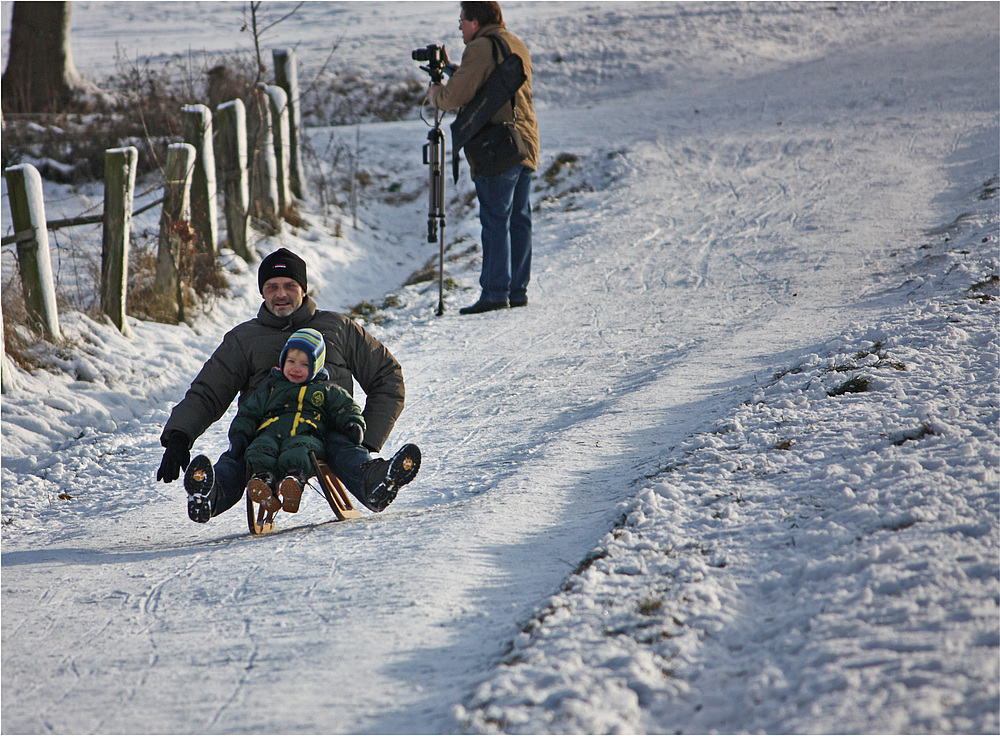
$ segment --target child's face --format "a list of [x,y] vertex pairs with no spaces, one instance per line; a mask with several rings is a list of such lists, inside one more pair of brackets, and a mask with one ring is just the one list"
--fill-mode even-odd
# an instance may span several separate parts
[[309,375],[310,369],[310,360],[308,356],[304,351],[295,348],[288,350],[282,370],[283,374],[290,382],[298,384],[305,382]]

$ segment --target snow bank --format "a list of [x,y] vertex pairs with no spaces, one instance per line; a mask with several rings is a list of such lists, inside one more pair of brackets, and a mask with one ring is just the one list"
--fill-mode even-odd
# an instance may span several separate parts
[[877,732],[996,732],[998,721],[998,534],[1000,470],[1000,345],[997,265],[993,238],[998,220],[994,199],[973,201],[959,233],[948,227],[918,252],[912,275],[895,290],[908,300],[891,318],[871,325],[852,324],[842,335],[777,374],[707,433],[690,437],[625,508],[623,518],[513,641],[501,665],[457,712],[470,731],[518,733],[667,733],[683,725],[685,732]]

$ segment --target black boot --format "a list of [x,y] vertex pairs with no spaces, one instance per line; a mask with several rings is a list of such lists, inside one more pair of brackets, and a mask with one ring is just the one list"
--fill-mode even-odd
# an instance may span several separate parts
[[378,512],[382,511],[395,500],[399,488],[413,480],[419,469],[421,461],[421,452],[415,444],[406,444],[396,452],[389,461],[377,457],[365,465],[365,488],[368,501],[367,506],[374,511]]
[[480,299],[475,304],[460,309],[459,313],[463,315],[474,314],[478,314],[492,311],[506,309],[510,306],[507,300],[499,301],[487,301]]
[[211,520],[214,482],[214,468],[210,459],[204,455],[197,455],[189,464],[184,477],[184,486],[188,496],[188,515],[191,520],[198,523],[205,523]]

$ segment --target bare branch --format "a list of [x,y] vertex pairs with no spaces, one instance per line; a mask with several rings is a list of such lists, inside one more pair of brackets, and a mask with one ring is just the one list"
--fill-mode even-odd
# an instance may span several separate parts
[[260,33],[264,33],[272,28],[290,17],[295,14],[300,7],[304,4],[304,0],[298,3],[295,7],[285,15],[278,19],[261,29]]

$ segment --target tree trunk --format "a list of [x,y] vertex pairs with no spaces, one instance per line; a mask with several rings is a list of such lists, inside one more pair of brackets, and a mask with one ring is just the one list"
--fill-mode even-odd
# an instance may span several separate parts
[[103,101],[103,95],[79,74],[72,60],[70,41],[71,2],[17,0],[13,5],[10,29],[8,64],[2,78],[2,108],[4,113],[48,113],[86,110]]

